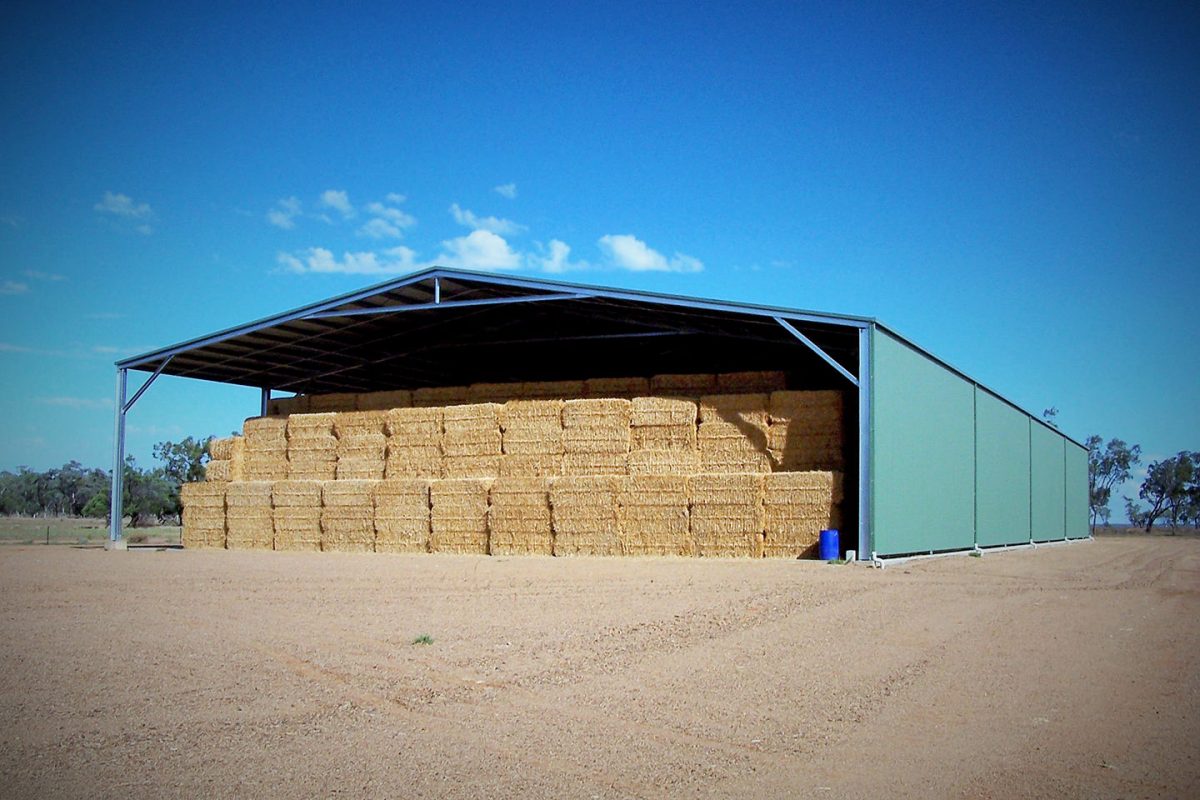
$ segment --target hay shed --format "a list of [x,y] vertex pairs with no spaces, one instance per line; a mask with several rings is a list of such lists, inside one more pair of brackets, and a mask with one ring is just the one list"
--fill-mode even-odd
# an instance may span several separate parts
[[[440,268],[434,268],[117,362],[112,540],[121,538],[121,473],[126,415],[160,374],[260,388],[262,417],[291,395],[314,399],[311,411],[343,410],[355,395],[399,397],[419,408],[430,398],[480,407],[502,420],[503,386],[541,387],[557,397],[603,396],[633,401],[646,394],[702,397],[696,413],[668,402],[648,401],[628,405],[634,456],[629,468],[651,475],[671,448],[694,447],[698,461],[750,472],[760,460],[803,465],[805,458],[834,459],[845,477],[841,522],[842,546],[865,559],[1087,538],[1087,453],[1085,447],[875,319]],[[520,419],[504,424],[507,438],[475,436],[464,421],[460,459],[497,459],[513,451],[512,464],[556,458],[586,465],[590,475],[607,461],[603,401],[568,400],[561,427]],[[356,479],[393,477],[375,428],[355,439]],[[289,477],[271,461],[282,446],[269,437],[279,425],[264,425],[258,469],[274,468],[273,480]],[[322,476],[329,472],[328,431],[319,431],[304,454]],[[814,432],[807,420],[818,414],[838,414],[838,433]],[[365,419],[384,432],[403,423],[380,413]],[[130,398],[126,384],[130,370],[150,375]],[[537,447],[539,430],[547,430],[554,448]]]

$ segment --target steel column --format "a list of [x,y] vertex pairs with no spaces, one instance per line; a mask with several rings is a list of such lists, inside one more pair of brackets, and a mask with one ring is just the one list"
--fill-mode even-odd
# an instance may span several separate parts
[[261,391],[260,416],[268,416],[270,407],[272,388],[262,388]]
[[434,304],[441,304],[441,286],[439,277],[435,276],[434,279]]
[[110,522],[109,539],[113,542],[119,541],[122,534],[123,504],[123,470],[124,466],[126,399],[127,387],[127,368],[118,368],[117,373],[116,393],[114,407],[115,412],[114,429],[114,456],[110,500]]
[[873,557],[871,527],[872,516],[871,509],[872,454],[871,439],[873,427],[871,396],[873,382],[872,363],[873,326],[859,329],[858,402],[858,458],[859,462],[858,491],[858,559],[867,560]]

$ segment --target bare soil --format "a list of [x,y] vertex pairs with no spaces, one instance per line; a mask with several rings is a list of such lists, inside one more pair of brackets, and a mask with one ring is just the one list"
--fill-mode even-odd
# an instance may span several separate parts
[[0,548],[0,795],[7,797],[410,797],[414,798],[809,797],[1200,797],[1200,540],[1130,536],[1029,551],[915,562],[883,569],[788,561],[510,558],[238,552],[127,552],[13,546]]

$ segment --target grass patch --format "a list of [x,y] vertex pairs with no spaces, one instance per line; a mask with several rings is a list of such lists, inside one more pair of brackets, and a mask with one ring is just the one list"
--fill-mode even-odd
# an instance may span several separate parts
[[429,645],[433,644],[434,640],[432,636],[428,634],[422,634],[414,639],[411,644],[416,645]]

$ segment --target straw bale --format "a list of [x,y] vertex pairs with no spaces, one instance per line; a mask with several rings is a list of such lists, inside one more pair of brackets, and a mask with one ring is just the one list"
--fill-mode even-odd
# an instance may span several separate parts
[[806,417],[814,414],[841,418],[844,408],[844,395],[841,391],[825,390],[821,391],[775,391],[770,394],[769,405],[769,414],[771,422],[785,422],[800,417]]
[[774,473],[764,477],[764,502],[769,505],[803,505],[815,503],[825,505],[840,503],[844,498],[844,475],[837,471],[820,470],[813,471],[782,473]]
[[643,395],[647,395],[651,392],[649,379],[644,377],[629,377],[627,378],[596,378],[584,380],[583,396],[590,398],[631,398]]
[[180,488],[180,497],[182,506],[185,510],[189,508],[198,509],[223,509],[225,505],[225,498],[228,488],[223,484],[216,484],[204,482],[183,483]]
[[335,469],[335,478],[340,481],[347,480],[380,480],[384,478],[387,464],[383,458],[360,457],[348,456],[338,458]]
[[285,451],[275,452],[254,452],[249,450],[242,456],[242,474],[244,481],[270,481],[288,478],[288,463]]
[[322,482],[322,503],[324,507],[357,507],[372,508],[375,487],[379,481],[369,480],[337,480]]
[[717,393],[773,392],[771,391],[782,390],[786,387],[786,374],[781,371],[752,371],[746,372],[723,373],[717,375]]
[[583,397],[585,390],[585,380],[565,380],[561,381],[526,382],[521,384],[520,393],[513,396],[530,399],[571,399]]
[[333,437],[333,424],[337,415],[333,412],[325,412],[323,413],[310,413],[294,414],[287,419],[286,433],[290,446],[294,440],[301,439],[328,437]]
[[466,399],[468,403],[476,404],[497,402],[502,403],[510,399],[522,396],[522,384],[516,382],[496,383],[483,382],[471,384],[467,389]]
[[288,446],[288,462],[287,477],[292,480],[326,480],[335,478],[337,462],[337,441],[331,434],[289,437]]
[[593,427],[607,425],[618,427],[630,425],[632,404],[629,400],[617,398],[595,399],[573,399],[565,401],[563,408],[563,423],[565,428],[582,427]]
[[806,432],[793,429],[794,422],[787,424],[774,424],[768,427],[767,441],[769,449],[780,450],[802,449],[824,451],[840,451],[843,446],[843,437],[836,433],[814,432]]
[[635,426],[631,428],[631,450],[664,450],[695,451],[697,447],[697,429],[695,425],[682,424],[684,425],[663,425]]
[[338,444],[337,453],[339,458],[372,458],[381,460],[385,457],[387,442],[387,437],[381,432],[366,432],[360,429],[338,438]]
[[231,462],[227,460],[210,460],[205,466],[205,480],[211,482],[226,482],[230,480],[231,470]]
[[630,475],[654,475],[658,474],[689,475],[700,472],[700,456],[698,451],[676,450],[632,450],[628,456],[628,471]]
[[438,407],[393,408],[387,412],[385,429],[391,439],[401,439],[401,443],[417,445],[437,442],[441,435],[443,427],[443,409]]
[[551,477],[561,475],[563,456],[559,454],[506,454],[500,459],[498,477]]
[[282,451],[286,449],[286,428],[287,418],[259,417],[245,419],[243,428],[245,439],[245,447],[247,452]]
[[285,508],[320,508],[322,504],[322,483],[318,481],[302,480],[283,480],[272,483],[271,494],[272,507],[276,509]]
[[298,435],[289,439],[287,450],[289,458],[301,457],[318,459],[336,457],[338,450],[339,442],[337,438],[330,434],[321,434],[314,432],[318,429],[313,427],[311,435]]
[[443,458],[440,446],[436,443],[431,446],[405,446],[397,443],[394,436],[388,443],[385,464],[385,477],[389,479],[397,478],[443,478]]
[[564,428],[562,441],[564,453],[623,454],[629,452],[631,431],[627,425],[594,425]]
[[650,389],[653,394],[682,395],[699,395],[715,392],[717,387],[716,376],[711,374],[664,374],[651,377],[650,382]]
[[631,555],[693,555],[695,548],[690,534],[688,481],[686,477],[665,475],[640,475],[624,478],[617,496],[620,531],[623,553]]
[[358,403],[359,410],[380,410],[385,411],[395,408],[404,408],[412,406],[412,392],[408,390],[392,390],[371,393],[360,395]]
[[765,475],[753,473],[743,474],[699,474],[689,478],[689,494],[692,505],[741,505],[760,506],[763,501]]
[[631,407],[631,424],[636,427],[645,426],[663,426],[686,425],[695,426],[697,422],[698,407],[696,402],[686,398],[670,397],[645,396],[632,398]]
[[729,424],[750,425],[761,428],[766,428],[768,424],[768,410],[769,395],[762,393],[748,393],[744,394],[717,394],[700,396],[699,419],[700,423],[711,422],[723,422]]
[[498,427],[493,429],[472,428],[462,429],[448,425],[441,439],[441,449],[446,457],[464,457],[499,456],[502,452],[502,435]]
[[208,450],[211,459],[215,461],[220,460],[229,461],[233,454],[234,441],[238,437],[232,437],[218,438],[214,437],[209,442]]
[[775,471],[786,472],[799,472],[813,470],[842,470],[845,466],[845,455],[842,442],[834,439],[798,437],[794,436],[788,438],[786,445],[781,448],[773,447],[769,449]]
[[512,426],[525,424],[535,421],[551,421],[561,426],[562,414],[564,401],[556,399],[515,399],[505,402],[498,412],[498,420],[501,428],[506,430]]
[[561,467],[561,474],[565,476],[616,476],[628,474],[628,453],[624,452],[614,453],[588,453],[568,452],[562,456]]
[[321,523],[322,511],[321,507],[294,506],[296,507],[276,507],[272,513],[274,539],[273,546],[275,550],[319,551],[321,547]]
[[182,519],[181,542],[185,548],[207,548],[224,549],[226,545],[226,524],[225,511],[223,506],[216,508],[183,508]]
[[762,502],[764,476],[756,474],[703,474],[689,478],[690,526],[698,555],[709,557],[762,557],[763,508]]
[[498,475],[502,456],[498,455],[447,455],[442,458],[443,474],[446,478],[493,478]]
[[402,552],[406,553],[427,552],[429,547],[430,523],[430,484],[428,480],[410,479],[397,479],[379,482],[374,489],[375,552]]
[[322,551],[337,552],[373,552],[375,530],[372,508],[326,507],[321,512],[321,532],[320,545]]
[[353,393],[329,393],[331,394],[313,395],[309,396],[308,412],[340,412],[353,411],[358,408],[358,395]]
[[488,495],[491,479],[448,479],[433,482],[430,487],[431,519],[430,552],[475,553],[488,554]]
[[243,436],[236,436],[231,447],[230,462],[230,481],[239,481],[244,479],[244,466],[245,440]]
[[292,397],[287,397],[273,398],[268,405],[268,416],[286,416],[297,413],[302,413],[308,410],[309,404],[309,400],[308,396],[299,395]]
[[268,481],[229,482],[226,491],[226,546],[230,549],[273,549],[273,537],[272,506],[271,500],[272,483]]
[[418,407],[438,407],[459,404],[468,402],[468,386],[452,386],[450,387],[427,387],[419,388],[413,391],[413,406]]
[[387,417],[387,411],[370,410],[366,411],[351,411],[334,414],[333,429],[339,439],[369,435],[384,436],[384,428]]
[[549,495],[551,506],[554,537],[553,547],[554,555],[619,555],[623,552],[617,509],[617,496],[623,485],[621,476],[589,475],[588,476],[556,478],[551,482]]
[[564,451],[564,435],[562,426],[551,421],[550,423],[535,423],[521,426],[515,425],[504,431],[502,435],[502,446],[504,454],[529,455],[561,455]]
[[840,510],[837,504],[842,500],[844,478],[841,473],[828,471],[811,471],[766,475],[764,482],[764,555],[768,557],[798,557],[815,555],[819,539],[819,530],[840,525]]
[[448,407],[443,410],[443,426],[448,427],[452,425],[459,427],[499,427],[499,414],[502,404],[490,402],[459,405]]
[[549,479],[543,478],[514,477],[498,479],[492,483],[489,493],[489,550],[493,555],[510,554],[533,554],[550,555],[553,551],[553,538],[549,494]]

